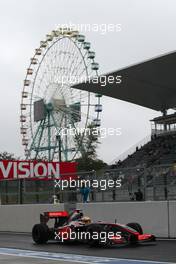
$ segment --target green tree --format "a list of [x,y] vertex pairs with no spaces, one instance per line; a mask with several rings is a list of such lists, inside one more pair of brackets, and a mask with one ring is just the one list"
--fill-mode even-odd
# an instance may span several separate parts
[[78,170],[81,171],[87,171],[96,170],[94,171],[101,169],[106,166],[107,166],[107,164],[101,160],[97,158],[97,152],[98,144],[100,144],[99,139],[99,131],[97,127],[92,123],[90,123],[87,127],[85,131],[83,133],[85,133],[83,141],[82,140],[82,133],[78,133],[79,134],[75,135],[75,141],[78,148],[80,148],[82,155],[81,157],[76,159],[75,161],[78,162]]
[[9,153],[5,151],[4,152],[0,152],[0,160],[15,160],[20,158],[16,158],[14,154],[13,153]]

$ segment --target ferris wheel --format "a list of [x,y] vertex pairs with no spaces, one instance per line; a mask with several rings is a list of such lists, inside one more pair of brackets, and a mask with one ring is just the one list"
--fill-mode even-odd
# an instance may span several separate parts
[[80,91],[71,87],[76,83],[81,82],[99,75],[98,74],[99,65],[95,60],[95,52],[91,50],[91,43],[84,40],[85,36],[74,30],[61,28],[47,35],[45,40],[40,42],[40,47],[36,49],[33,57],[31,58],[24,82],[21,100],[21,113],[20,117],[22,141],[27,159],[46,159],[50,161],[54,160],[71,161],[80,156],[84,150],[84,137],[86,136],[84,132],[79,134],[80,129],[85,132],[89,124],[93,124],[98,128],[101,124],[100,116],[102,111],[101,98],[101,94],[92,94],[86,91]]

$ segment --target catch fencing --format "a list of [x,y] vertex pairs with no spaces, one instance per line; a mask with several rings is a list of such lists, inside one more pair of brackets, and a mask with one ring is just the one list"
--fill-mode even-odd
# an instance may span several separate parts
[[[28,204],[41,203],[45,204],[52,203],[61,203],[70,202],[81,203],[83,200],[81,189],[84,187],[79,183],[85,181],[89,189],[88,202],[104,202],[131,201],[136,201],[136,193],[140,190],[143,196],[142,200],[151,201],[176,200],[176,165],[167,165],[161,165],[148,168],[139,167],[131,168],[108,169],[97,172],[93,171],[85,172],[80,172],[71,176],[77,177],[77,183],[67,186],[66,179],[63,189],[62,182],[58,183],[56,179],[46,180],[37,180],[35,181],[26,179],[14,180],[6,180],[0,182],[0,192],[1,204]],[[68,175],[60,175],[64,177]]]

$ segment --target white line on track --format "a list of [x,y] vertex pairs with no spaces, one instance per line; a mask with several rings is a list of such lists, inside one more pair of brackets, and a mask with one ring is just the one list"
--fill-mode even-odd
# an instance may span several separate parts
[[60,253],[45,252],[37,251],[25,250],[9,248],[0,248],[0,255],[8,255],[20,257],[26,257],[42,259],[51,260],[71,262],[83,263],[88,264],[92,263],[93,264],[129,264],[131,263],[136,264],[134,263],[141,264],[148,264],[146,263],[155,264],[176,264],[172,262],[162,262],[156,261],[138,260],[130,259],[112,258],[100,257],[81,255],[68,254]]

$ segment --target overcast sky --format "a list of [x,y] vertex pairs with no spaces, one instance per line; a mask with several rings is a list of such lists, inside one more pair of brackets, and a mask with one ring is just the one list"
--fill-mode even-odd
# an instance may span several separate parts
[[[20,125],[19,121],[20,111],[20,99],[25,72],[35,48],[39,46],[40,40],[45,39],[45,35],[51,31],[57,28],[58,24],[66,24],[70,23],[81,24],[87,23],[92,24],[121,24],[122,28],[121,32],[109,32],[105,34],[101,34],[101,32],[83,32],[91,43],[93,48],[96,52],[96,60],[100,65],[100,73],[110,72],[147,59],[175,50],[176,42],[176,0],[91,0],[87,1],[77,0],[0,0],[0,32],[1,36],[0,63],[1,78],[0,87],[0,151],[7,151],[15,153],[16,155],[23,156],[23,149],[21,145],[21,137],[19,131]],[[102,143],[98,151],[99,157],[109,162],[128,149],[133,145],[145,137],[150,134],[150,124],[149,119],[160,114],[152,110],[110,98],[104,97],[102,101],[103,105],[102,126],[107,127],[122,128],[122,136],[109,136],[101,141]]]

